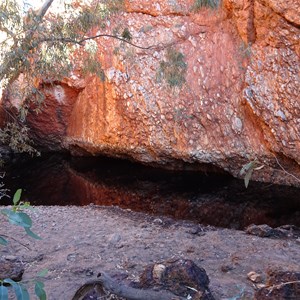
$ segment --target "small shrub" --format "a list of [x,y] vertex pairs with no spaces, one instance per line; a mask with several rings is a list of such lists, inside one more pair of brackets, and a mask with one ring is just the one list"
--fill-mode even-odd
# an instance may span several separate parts
[[7,144],[14,152],[19,153],[25,152],[30,154],[33,155],[39,155],[39,152],[29,144],[33,143],[32,142],[28,135],[29,133],[29,129],[26,125],[20,124],[19,123],[15,121],[16,122],[11,122],[6,124],[6,126],[2,129],[0,129],[0,142],[4,144]]
[[161,61],[157,76],[158,80],[163,79],[167,82],[169,86],[173,87],[177,86],[181,87],[186,81],[185,77],[187,68],[187,64],[184,60],[184,55],[176,50],[171,48],[167,50],[166,57],[166,61]]
[[[29,215],[24,212],[24,209],[30,208],[30,204],[27,202],[21,202],[21,194],[22,190],[18,189],[14,195],[13,200],[13,204],[12,208],[1,209],[0,213],[4,215],[7,219],[10,224],[19,226],[23,228],[28,235],[35,239],[42,239],[31,230],[32,221]],[[18,299],[29,300],[30,298],[27,287],[29,282],[16,282],[10,278],[0,279],[0,300],[9,300],[8,291],[8,286],[12,287]],[[45,276],[48,270],[43,270],[34,278],[30,282],[34,284],[35,293],[39,300],[46,300],[47,298],[46,293],[44,289],[44,284],[40,279]],[[8,243],[7,236],[2,234],[0,236],[0,245],[5,247]]]
[[219,6],[220,2],[220,0],[195,0],[194,5],[193,3],[192,9],[193,11],[197,11],[204,7],[206,7],[210,8],[215,9]]
[[123,31],[121,37],[122,35],[122,38],[128,41],[131,41],[132,40],[132,36],[128,28],[125,28]]
[[252,54],[251,43],[247,44],[243,42],[240,46],[239,49],[240,52],[242,56],[242,58],[250,58]]

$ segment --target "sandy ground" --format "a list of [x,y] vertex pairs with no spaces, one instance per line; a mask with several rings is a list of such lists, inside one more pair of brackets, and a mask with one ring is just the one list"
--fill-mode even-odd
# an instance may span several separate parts
[[[1,232],[20,240],[28,246],[29,250],[12,240],[9,247],[0,247],[2,256],[12,255],[20,257],[25,267],[24,280],[32,278],[42,269],[47,268],[48,272],[44,280],[49,300],[71,300],[75,292],[85,281],[95,278],[99,271],[105,271],[110,274],[119,273],[128,273],[130,278],[135,280],[147,264],[158,262],[174,258],[181,258],[190,259],[205,269],[210,279],[210,288],[216,299],[252,299],[255,289],[253,283],[247,279],[247,272],[254,271],[261,274],[264,281],[268,272],[275,270],[289,270],[300,271],[300,246],[299,239],[278,239],[262,238],[246,234],[242,231],[209,227],[183,221],[176,221],[163,217],[152,217],[147,215],[113,207],[90,206],[84,207],[60,207],[56,206],[48,207],[40,206],[29,212],[34,222],[32,230],[43,238],[40,242],[25,235],[23,229],[8,224],[1,219]],[[240,293],[241,297],[233,298]]]

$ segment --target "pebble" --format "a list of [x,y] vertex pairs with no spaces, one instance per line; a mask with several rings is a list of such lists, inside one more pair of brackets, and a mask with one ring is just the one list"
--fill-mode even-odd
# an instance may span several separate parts
[[247,274],[247,278],[251,281],[255,283],[261,283],[262,281],[261,275],[255,272],[256,271],[252,271]]
[[120,241],[121,241],[122,238],[120,234],[116,233],[114,234],[113,234],[109,240],[109,243],[115,245]]

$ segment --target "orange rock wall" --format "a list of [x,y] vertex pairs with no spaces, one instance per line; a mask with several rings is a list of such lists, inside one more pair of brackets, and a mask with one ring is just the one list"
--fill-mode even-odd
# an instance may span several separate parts
[[[108,34],[117,29],[121,32],[125,28],[129,28],[133,43],[150,49],[140,49],[110,38],[99,39],[99,58],[105,72],[105,82],[93,76],[68,78],[60,87],[64,90],[61,102],[57,97],[53,100],[56,105],[68,107],[67,112],[60,121],[66,128],[59,132],[59,142],[74,153],[104,154],[126,157],[143,162],[175,168],[184,168],[186,164],[210,163],[224,169],[237,176],[243,164],[256,158],[267,167],[254,173],[253,178],[263,181],[298,185],[298,181],[281,169],[280,165],[287,171],[300,178],[300,98],[299,69],[300,1],[250,0],[225,0],[217,10],[203,8],[197,12],[191,11],[194,1],[173,1],[127,0],[125,12],[108,22],[105,30]],[[187,64],[186,83],[181,87],[170,88],[165,81],[158,79],[157,72],[169,46],[183,53]],[[31,126],[43,131],[41,117],[29,119]],[[59,119],[57,114],[53,118],[53,124]],[[275,153],[278,158],[279,166],[274,157]],[[47,132],[46,139],[52,136]]]

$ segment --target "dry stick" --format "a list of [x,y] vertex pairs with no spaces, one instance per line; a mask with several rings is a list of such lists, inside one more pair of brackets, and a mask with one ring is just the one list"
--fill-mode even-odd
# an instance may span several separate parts
[[86,282],[82,287],[78,289],[72,300],[82,300],[86,295],[89,292],[95,288],[101,291],[102,287],[109,292],[117,296],[125,298],[128,300],[152,300],[156,299],[165,300],[185,300],[186,298],[181,297],[173,294],[173,293],[166,291],[156,291],[148,289],[141,289],[133,288],[124,284],[118,282],[105,273],[101,272],[98,279],[93,280]]
[[274,289],[278,289],[281,288],[281,287],[289,284],[300,283],[300,281],[298,280],[296,281],[291,281],[282,283],[268,287],[266,288],[271,291],[268,292],[268,296],[271,292],[273,292]]
[[299,182],[300,182],[300,179],[294,175],[285,170],[284,168],[279,162],[276,156],[273,154],[274,157],[277,163],[282,170],[287,174],[292,177]]
[[11,236],[6,235],[4,234],[0,234],[0,236],[7,237],[5,238],[11,239],[18,243],[22,246],[26,248],[28,250],[32,250],[30,248],[18,240]]

